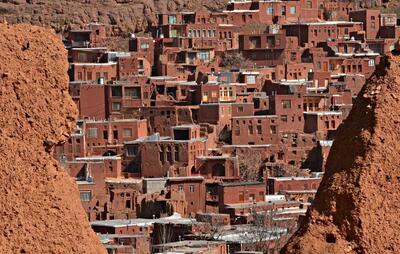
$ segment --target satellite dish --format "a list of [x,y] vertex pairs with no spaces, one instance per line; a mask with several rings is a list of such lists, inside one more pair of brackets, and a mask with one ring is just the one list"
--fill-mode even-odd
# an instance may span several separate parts
[[133,32],[131,35],[132,40],[134,38],[136,38],[136,36]]

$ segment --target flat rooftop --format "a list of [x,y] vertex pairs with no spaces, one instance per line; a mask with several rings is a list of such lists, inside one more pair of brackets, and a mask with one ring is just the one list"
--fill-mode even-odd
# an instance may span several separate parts
[[140,226],[149,226],[159,222],[162,223],[172,223],[191,224],[195,222],[196,222],[196,219],[182,218],[180,214],[175,213],[172,216],[163,218],[155,219],[146,219],[142,218],[132,219],[117,219],[113,220],[97,221],[90,222],[91,227],[92,226],[105,227],[120,228],[118,227]]
[[344,114],[340,111],[314,111],[312,112],[304,112],[304,114],[309,115],[325,116],[326,115],[340,115]]
[[313,180],[321,179],[321,176],[311,176],[309,177],[270,177],[267,179],[271,179],[277,181],[291,181],[295,180],[296,181]]
[[75,158],[75,161],[81,162],[92,161],[96,161],[113,160],[118,160],[123,159],[119,156],[90,156],[88,157],[79,157]]

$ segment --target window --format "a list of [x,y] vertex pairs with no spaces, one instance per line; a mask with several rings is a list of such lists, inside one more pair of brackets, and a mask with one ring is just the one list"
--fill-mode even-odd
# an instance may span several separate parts
[[81,62],[86,62],[86,57],[85,53],[79,52],[78,53],[78,61]]
[[136,146],[127,146],[127,156],[136,156],[138,153],[138,147]]
[[269,15],[273,15],[274,11],[273,6],[269,6],[267,9],[267,14]]
[[257,125],[257,134],[262,134],[262,126],[261,125]]
[[178,191],[183,191],[183,185],[178,185]]
[[92,196],[91,191],[80,191],[80,197],[81,201],[86,201],[86,202],[91,200]]
[[239,106],[237,110],[239,112],[244,112],[244,110],[243,106]]
[[164,151],[164,147],[161,147],[161,148],[159,152],[159,159],[164,165],[165,160]]
[[203,61],[205,62],[209,62],[210,60],[210,52],[206,51],[203,51],[198,53],[198,58]]
[[121,103],[117,102],[113,102],[112,105],[112,110],[115,111],[120,111],[121,107]]
[[176,22],[176,16],[174,15],[169,15],[168,18],[168,23],[171,24],[175,24]]
[[282,107],[285,109],[290,109],[291,107],[291,100],[282,100]]
[[239,201],[244,201],[244,193],[245,192],[241,191],[239,193]]
[[370,59],[368,62],[368,66],[375,66],[375,63],[374,59]]
[[282,122],[287,122],[287,115],[281,115],[281,117],[280,118]]
[[175,145],[175,161],[179,161],[179,146],[177,145]]
[[211,93],[211,97],[214,98],[218,97],[217,96],[217,92],[216,91],[212,91]]
[[96,128],[89,128],[88,131],[88,137],[97,138],[98,133],[97,135],[97,133],[98,129]]
[[172,29],[170,33],[171,33],[171,37],[174,38],[178,37],[178,34],[176,29]]
[[191,193],[195,192],[195,186],[194,185],[190,185],[189,188],[189,192],[193,192]]
[[294,15],[295,13],[296,15],[296,8],[297,7],[294,6],[290,7],[290,14]]
[[248,131],[250,135],[253,135],[253,126],[249,125],[248,127]]
[[115,87],[115,86],[111,88],[111,91],[112,97],[121,97],[122,95],[122,88],[120,87]]
[[312,8],[312,1],[311,0],[307,0],[306,4],[306,8]]
[[295,52],[291,52],[290,56],[290,60],[292,61],[296,61],[297,57],[297,53]]
[[83,75],[82,77],[82,72],[78,72],[78,80],[80,80],[81,82]]
[[132,129],[130,128],[124,128],[123,131],[123,136],[124,138],[131,137],[132,137]]
[[87,72],[87,80],[92,80],[92,72]]
[[149,43],[145,42],[146,43],[141,43],[141,49],[148,49],[150,47]]
[[248,75],[247,78],[247,84],[256,84],[256,76],[252,75]]
[[136,99],[140,98],[140,87],[126,87],[125,90],[125,97],[131,97]]
[[275,125],[271,125],[270,129],[271,127],[271,134],[276,134],[276,126]]
[[131,207],[131,200],[126,200],[125,208],[126,207],[128,209],[132,208]]
[[328,129],[329,129],[329,121],[325,121],[325,128]]

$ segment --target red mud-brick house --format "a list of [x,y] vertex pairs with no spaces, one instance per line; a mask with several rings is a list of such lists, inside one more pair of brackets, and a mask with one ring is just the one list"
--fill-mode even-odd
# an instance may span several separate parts
[[161,218],[147,219],[142,218],[132,219],[118,219],[102,221],[94,221],[90,223],[92,228],[96,233],[107,234],[122,234],[126,235],[133,234],[148,235],[153,232],[153,227],[154,223],[160,222],[179,223],[189,223],[187,224],[195,223],[195,219],[183,218],[179,214],[175,214],[168,217]]
[[342,117],[342,112],[332,111],[319,111],[315,112],[304,112],[305,123],[304,126],[304,133],[314,133],[318,138],[323,140],[332,139],[335,135],[336,131],[338,127],[342,122],[343,118]]
[[267,93],[270,97],[269,100],[270,104],[269,109],[269,114],[278,116],[278,123],[280,132],[295,131],[302,131],[304,127],[303,108],[303,96],[306,92],[307,87],[309,82],[300,80],[288,80],[286,81],[275,82],[271,81],[266,81],[264,88]]
[[216,241],[194,240],[187,240],[185,241],[173,242],[156,245],[153,246],[153,253],[173,253],[202,254],[228,254],[226,243],[223,241]]
[[323,15],[324,19],[329,20],[336,20],[345,21],[349,20],[349,16],[350,12],[356,9],[356,3],[352,1],[344,1],[328,0],[323,2]]
[[320,174],[315,174],[309,177],[267,177],[267,190],[270,195],[274,195],[281,194],[285,195],[287,200],[293,200],[303,202],[311,202],[314,198],[322,178]]
[[356,36],[358,33],[363,31],[363,22],[337,21],[325,21],[323,22],[304,23],[294,24],[286,24],[282,26],[286,31],[286,36],[294,36],[298,37],[299,41],[299,45],[309,47],[315,47],[318,43],[327,41],[329,39],[351,38],[351,36]]
[[109,195],[109,200],[107,208],[109,214],[108,219],[120,219],[135,218],[138,216],[141,206],[139,197],[142,189],[142,179],[126,178],[119,177],[117,178],[106,178],[105,180],[108,197]]
[[148,177],[181,176],[190,176],[192,172],[196,172],[196,160],[197,156],[203,156],[207,154],[206,139],[200,137],[200,131],[199,126],[189,125],[187,126],[178,126],[174,128],[174,138],[162,137],[155,135],[148,137],[125,143],[126,159],[126,164],[130,165],[134,164],[137,171],[139,171],[141,176]]
[[198,212],[205,212],[205,185],[204,178],[200,176],[188,176],[186,177],[167,177],[167,187],[173,191],[179,192],[183,192],[187,203],[187,209],[184,215],[188,215],[189,217],[193,217]]
[[137,77],[132,77],[127,80],[123,80],[111,82],[105,86],[106,102],[106,113],[107,117],[120,118],[129,118],[129,111],[137,107],[150,106],[150,101],[151,87],[147,83],[147,78],[145,77],[135,76]]
[[103,46],[105,42],[106,36],[106,30],[107,30],[105,25],[97,23],[92,23],[88,25],[87,25],[86,29],[82,30],[70,30],[66,40],[69,47],[76,48],[83,48],[96,47]]
[[146,59],[152,66],[154,63],[154,54],[155,46],[154,39],[150,37],[134,37],[129,39],[129,51],[132,52],[132,55],[138,58],[141,58]]
[[131,109],[133,110],[128,113],[124,113],[125,116],[141,118],[142,119],[148,119],[148,129],[150,134],[158,133],[162,136],[166,136],[173,137],[173,132],[172,128],[179,125],[192,125],[197,116],[198,105],[190,106],[172,105],[174,106],[143,107]]
[[142,254],[146,254],[151,253],[151,240],[149,236],[137,234],[131,234],[127,235],[121,234],[99,234],[99,238],[103,245],[109,253],[118,254],[129,254],[133,253]]
[[278,33],[272,34],[252,34],[240,35],[239,40],[239,49],[243,56],[251,60],[255,65],[260,66],[272,66],[281,65],[284,63],[284,59],[286,48],[286,36],[283,30]]
[[79,112],[79,116],[82,120],[88,118],[101,120],[102,119],[106,119],[106,108],[105,87],[104,85],[91,81],[71,81],[69,84],[69,92],[72,98],[76,104]]
[[277,117],[273,115],[268,115],[264,116],[252,116],[236,117],[232,117],[232,145],[251,145],[270,144],[274,144],[278,143],[278,137],[279,129]]
[[115,62],[90,63],[86,62],[87,63],[70,63],[70,73],[71,73],[70,77],[72,81],[93,81],[101,83],[104,83],[104,80],[115,80],[117,77],[117,63]]
[[264,201],[265,199],[266,188],[264,183],[256,182],[233,182],[229,183],[220,183],[218,186],[218,192],[219,212],[224,214],[225,210],[225,206],[231,204],[246,203],[250,203]]
[[56,147],[55,154],[56,158],[59,158],[64,161],[67,160],[72,160],[76,157],[78,157],[112,155],[123,154],[123,142],[137,139],[138,138],[148,136],[147,127],[147,120],[127,119],[123,119],[119,120],[79,120],[71,137],[63,144]]
[[237,180],[240,178],[239,173],[239,169],[238,158],[234,156],[228,155],[211,155],[207,156],[198,156],[196,159],[197,164],[195,173],[199,174],[208,180]]
[[107,178],[116,178],[121,177],[121,158],[114,156],[105,157],[101,156],[94,157],[85,157],[77,158],[72,161],[68,161],[64,163],[64,167],[70,176],[76,179],[82,204],[88,216],[88,220],[100,220],[109,218],[109,198],[107,191],[105,180]]

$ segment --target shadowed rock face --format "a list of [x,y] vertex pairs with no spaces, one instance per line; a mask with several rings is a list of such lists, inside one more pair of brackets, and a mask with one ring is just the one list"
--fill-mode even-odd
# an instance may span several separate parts
[[320,253],[400,253],[400,142],[400,56],[389,56],[386,69],[382,68],[364,87],[360,93],[348,118],[339,130],[327,162],[327,171],[321,184],[314,202],[299,230],[292,238],[282,252],[299,254]]
[[73,181],[51,156],[50,152],[55,144],[65,139],[75,122],[77,111],[68,93],[67,61],[66,52],[61,42],[51,31],[27,25],[7,26],[0,23],[0,174],[0,253],[106,253],[88,223],[79,199],[79,193]]

